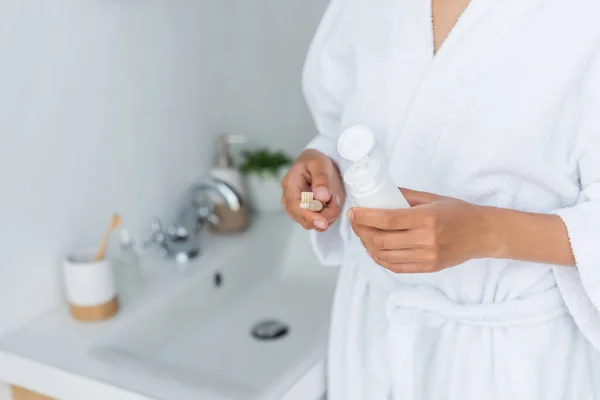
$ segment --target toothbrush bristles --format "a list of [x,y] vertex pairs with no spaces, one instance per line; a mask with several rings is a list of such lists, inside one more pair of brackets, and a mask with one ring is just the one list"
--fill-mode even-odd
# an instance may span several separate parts
[[314,200],[314,196],[313,192],[302,192],[301,197],[300,208],[312,211],[319,212],[324,208],[323,203],[317,200]]
[[314,200],[314,196],[313,192],[302,192],[301,195],[301,203],[303,204],[307,204]]

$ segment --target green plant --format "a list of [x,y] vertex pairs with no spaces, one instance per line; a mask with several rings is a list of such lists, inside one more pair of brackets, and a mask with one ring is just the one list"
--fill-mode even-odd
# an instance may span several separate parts
[[244,160],[240,168],[243,173],[246,174],[270,175],[278,179],[281,168],[291,165],[292,159],[283,152],[281,151],[272,151],[266,148],[250,151],[246,151],[242,152]]

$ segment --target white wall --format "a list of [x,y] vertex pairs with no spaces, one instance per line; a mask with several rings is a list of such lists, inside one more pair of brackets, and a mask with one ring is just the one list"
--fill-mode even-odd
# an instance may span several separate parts
[[[60,298],[57,282],[59,264],[66,249],[75,245],[97,243],[113,211],[121,212],[125,222],[136,231],[149,215],[169,213],[171,203],[187,183],[212,162],[214,132],[218,131],[224,95],[219,88],[223,44],[223,8],[217,0],[148,0],[144,1],[86,0],[2,0],[0,4],[0,181],[2,185],[0,200],[0,333],[17,326],[55,305]],[[0,390],[0,399],[9,397],[7,391]]]
[[[60,260],[69,247],[97,243],[113,210],[122,213],[125,222],[136,234],[152,215],[165,216],[186,184],[210,165],[214,151],[215,132],[246,133],[256,145],[266,144],[296,152],[310,139],[314,130],[300,93],[300,72],[304,55],[327,0],[230,0],[226,1],[204,0],[1,0],[0,5],[0,172],[2,221],[0,225],[0,334],[20,325],[59,303],[61,297],[58,282]],[[0,400],[9,399],[8,392],[0,387]]]
[[315,135],[315,129],[301,93],[300,78],[306,52],[328,0],[229,0],[227,14],[227,57],[227,100],[224,127],[225,131],[248,134],[254,146],[270,146],[282,148],[296,154]]

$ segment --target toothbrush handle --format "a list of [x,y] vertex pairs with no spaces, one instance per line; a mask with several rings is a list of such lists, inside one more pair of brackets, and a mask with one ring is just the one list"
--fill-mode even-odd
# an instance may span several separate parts
[[322,211],[324,207],[323,203],[317,200],[314,200],[309,203],[309,207],[308,208],[309,210],[314,212],[318,212]]
[[109,240],[112,230],[110,227],[105,233],[102,239],[102,241],[96,255],[95,259],[98,261],[102,260],[105,258]]

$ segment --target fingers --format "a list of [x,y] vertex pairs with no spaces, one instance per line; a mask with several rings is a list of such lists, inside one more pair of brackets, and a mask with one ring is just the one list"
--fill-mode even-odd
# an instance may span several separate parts
[[401,230],[417,228],[427,224],[429,216],[424,213],[422,209],[414,208],[391,210],[372,209],[362,208],[354,208],[349,211],[348,216],[353,224],[367,226],[383,230]]
[[405,249],[417,247],[433,247],[431,237],[425,229],[417,229],[398,231],[384,231],[369,227],[353,224],[352,228],[363,244],[368,251],[375,252],[381,250],[386,250]]
[[432,273],[441,271],[437,267],[431,264],[419,263],[390,263],[374,260],[377,264],[393,272],[398,274],[409,273]]
[[323,217],[316,213],[310,211],[299,209],[299,211],[294,212],[289,210],[285,208],[286,214],[296,222],[303,226],[304,229],[309,230],[315,229],[319,231],[324,231],[328,228],[329,224]]
[[399,188],[399,189],[405,198],[412,207],[416,206],[430,203],[440,199],[442,197],[435,194],[403,188]]
[[331,191],[330,173],[329,168],[331,168],[330,164],[324,162],[320,159],[316,159],[310,161],[305,164],[311,183],[311,190],[314,194],[315,199],[325,203],[329,202],[332,196]]
[[282,180],[281,185],[283,191],[281,200],[287,215],[291,217],[296,222],[302,225],[306,229],[310,229],[314,228],[314,223],[306,217],[309,215],[299,207],[299,200],[301,196],[301,192],[306,190],[308,186],[308,182],[301,165],[293,165]]
[[324,209],[319,214],[329,223],[333,223],[339,216],[341,212],[341,201],[338,195],[332,195],[330,202],[326,204]]
[[390,264],[405,263],[403,264],[410,263],[429,264],[434,265],[437,261],[437,254],[434,250],[425,248],[410,248],[412,249],[390,250],[380,250],[373,253],[370,252],[372,258],[378,262]]
[[383,267],[395,273],[429,273],[439,271],[438,254],[434,249],[426,248],[408,248],[410,249],[392,250],[379,250],[374,252],[368,251],[367,252],[374,262]]
[[299,205],[300,201],[300,196],[296,199],[287,195],[284,193],[281,200],[287,215],[296,222],[303,226],[303,228],[309,230],[316,229],[320,231],[325,231],[329,225],[329,221],[320,214],[307,210],[301,209]]
[[370,257],[379,265],[395,273],[415,273],[436,272],[439,264],[439,250],[432,241],[427,229],[418,228],[414,229],[394,231],[386,231],[353,223],[352,227],[354,231],[360,239]]
[[287,215],[308,230],[315,229],[322,231],[326,230],[332,222],[336,220],[339,215],[339,202],[332,201],[328,203],[322,212],[318,213],[306,210],[300,208],[301,192],[311,190],[311,184],[321,185],[319,195],[317,199],[325,203],[328,201],[323,199],[332,199],[331,191],[329,188],[329,179],[325,175],[327,160],[324,156],[314,160],[310,159],[293,165],[281,182],[281,186],[283,190],[281,201],[284,206]]
[[310,178],[305,170],[301,164],[294,164],[288,171],[284,177],[281,182],[281,187],[284,191],[284,196],[294,196],[298,195],[298,200],[302,191],[308,190],[309,186],[309,180]]

